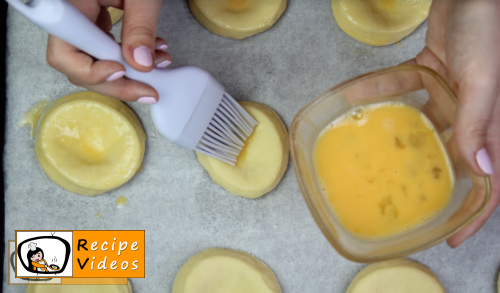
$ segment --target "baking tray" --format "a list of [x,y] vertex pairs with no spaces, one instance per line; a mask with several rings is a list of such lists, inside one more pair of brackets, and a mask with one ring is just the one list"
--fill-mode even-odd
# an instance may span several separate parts
[[[170,144],[155,131],[146,105],[129,104],[143,124],[148,138],[143,171],[121,188],[95,197],[79,196],[63,190],[46,178],[37,166],[28,129],[20,129],[18,124],[24,112],[34,103],[45,97],[51,100],[82,90],[68,82],[67,78],[49,67],[45,59],[47,34],[10,9],[7,29],[7,87],[6,140],[3,163],[5,186],[5,242],[15,238],[15,230],[28,229],[72,230],[83,229],[144,229],[146,233],[146,278],[131,280],[134,292],[170,292],[178,269],[194,254],[211,247],[224,247],[248,252],[265,262],[276,274],[285,293],[344,292],[352,279],[364,265],[345,260],[330,246],[313,220],[301,195],[292,166],[288,167],[283,179],[276,189],[259,199],[251,200],[231,195],[213,182],[196,160],[195,154]],[[210,33],[193,18],[184,0],[164,1],[160,14],[158,34],[167,40],[173,59],[172,67],[190,64],[206,69],[225,86],[227,92],[237,99],[261,102],[274,109],[288,127],[297,111],[309,101],[336,84],[365,72],[395,65],[413,57],[424,47],[425,23],[399,45],[372,47],[360,43],[345,35],[335,23],[328,0],[291,0],[283,16],[272,29],[245,40],[225,39]],[[410,257],[426,265],[438,275],[448,292],[495,292],[500,260],[500,215],[497,211],[479,233],[458,248],[452,250],[444,243]],[[3,292],[25,292],[25,286],[9,286],[4,272]],[[127,196],[129,205],[120,209],[114,203],[119,196]],[[120,21],[112,30],[118,37],[121,25]]]

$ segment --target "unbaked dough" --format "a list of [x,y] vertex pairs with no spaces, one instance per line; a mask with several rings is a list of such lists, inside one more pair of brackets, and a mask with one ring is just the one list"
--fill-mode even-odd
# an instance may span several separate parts
[[238,39],[243,39],[264,31],[270,28],[276,23],[283,13],[287,5],[287,0],[189,0],[189,6],[194,17],[207,29],[213,33],[223,37]]
[[229,192],[235,195],[251,198],[257,198],[267,193],[276,187],[280,181],[288,165],[289,153],[289,140],[286,128],[277,114],[270,108],[262,104],[254,102],[240,102],[241,106],[258,121],[258,123],[239,155],[235,167],[203,154],[197,153],[198,159],[201,164],[209,174],[213,181],[221,186]]
[[112,7],[108,7],[108,11],[111,17],[112,24],[114,24],[118,22],[122,17],[124,13],[124,11],[123,10]]
[[197,254],[187,261],[179,271],[175,279],[172,293],[217,293],[228,292],[235,293],[281,293],[281,287],[273,271],[265,264],[261,261],[247,253],[233,250],[218,248],[212,248]]
[[406,259],[395,259],[392,260],[380,262],[369,265],[359,272],[357,276],[352,281],[346,293],[437,293],[446,293],[439,279],[426,267],[416,262]]
[[411,33],[427,18],[432,0],[332,0],[332,8],[334,16],[340,28],[346,33],[353,38],[368,45],[381,46],[391,44],[399,41]]
[[35,144],[36,156],[42,168],[50,179],[62,187],[72,192],[85,195],[97,195],[116,188],[126,183],[141,169],[145,148],[146,136],[138,119],[135,115],[125,104],[118,100],[91,92],[80,92],[59,99],[47,109],[40,122]]

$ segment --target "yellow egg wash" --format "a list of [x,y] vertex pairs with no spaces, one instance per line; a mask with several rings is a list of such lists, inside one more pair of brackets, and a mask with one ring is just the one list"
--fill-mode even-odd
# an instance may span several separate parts
[[247,0],[226,0],[227,3],[226,3],[228,10],[228,12],[235,12],[235,13],[247,10],[250,7],[251,1]]
[[24,115],[22,119],[19,123],[20,127],[29,126],[30,128],[30,138],[34,138],[36,130],[36,127],[40,118],[42,114],[48,106],[50,101],[46,100],[42,100],[40,101],[39,101],[28,110]]
[[117,207],[120,208],[122,208],[128,205],[128,200],[125,196],[121,196],[117,198],[115,202]]
[[381,238],[405,231],[421,224],[433,217],[447,205],[451,197],[453,185],[453,177],[445,151],[432,125],[423,114],[414,108],[401,103],[381,103],[357,108],[333,122],[320,136],[316,143],[314,156],[316,171],[324,193],[339,221],[347,231],[364,238]]

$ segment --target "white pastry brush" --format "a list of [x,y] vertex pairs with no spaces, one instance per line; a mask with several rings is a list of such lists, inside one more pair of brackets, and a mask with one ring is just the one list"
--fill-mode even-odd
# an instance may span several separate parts
[[194,66],[185,66],[172,69],[156,69],[147,73],[136,71],[128,65],[122,55],[120,46],[72,5],[63,0],[33,0],[26,4],[20,0],[5,0],[23,15],[49,33],[83,51],[99,60],[109,60],[121,63],[126,69],[126,77],[148,84],[157,90],[160,98],[158,103],[150,106],[152,118],[156,127],[162,135],[172,142],[186,149],[192,149],[228,163],[234,165],[239,154],[246,140],[252,133],[257,121],[238,104],[210,74]]

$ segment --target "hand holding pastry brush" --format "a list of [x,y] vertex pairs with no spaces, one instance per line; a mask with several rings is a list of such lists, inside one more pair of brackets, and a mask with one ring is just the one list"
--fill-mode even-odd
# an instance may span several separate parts
[[151,105],[151,114],[155,125],[159,132],[170,141],[186,149],[192,149],[228,163],[234,165],[239,154],[243,147],[246,140],[252,133],[257,121],[238,104],[210,74],[199,68],[192,66],[185,66],[172,69],[154,69],[147,73],[136,71],[128,65],[122,55],[120,46],[72,5],[64,0],[33,0],[26,4],[20,0],[5,0],[23,15],[49,33],[83,51],[99,60],[108,60],[121,63],[125,68],[127,78],[133,79],[152,86],[158,93],[160,97],[158,103]]

